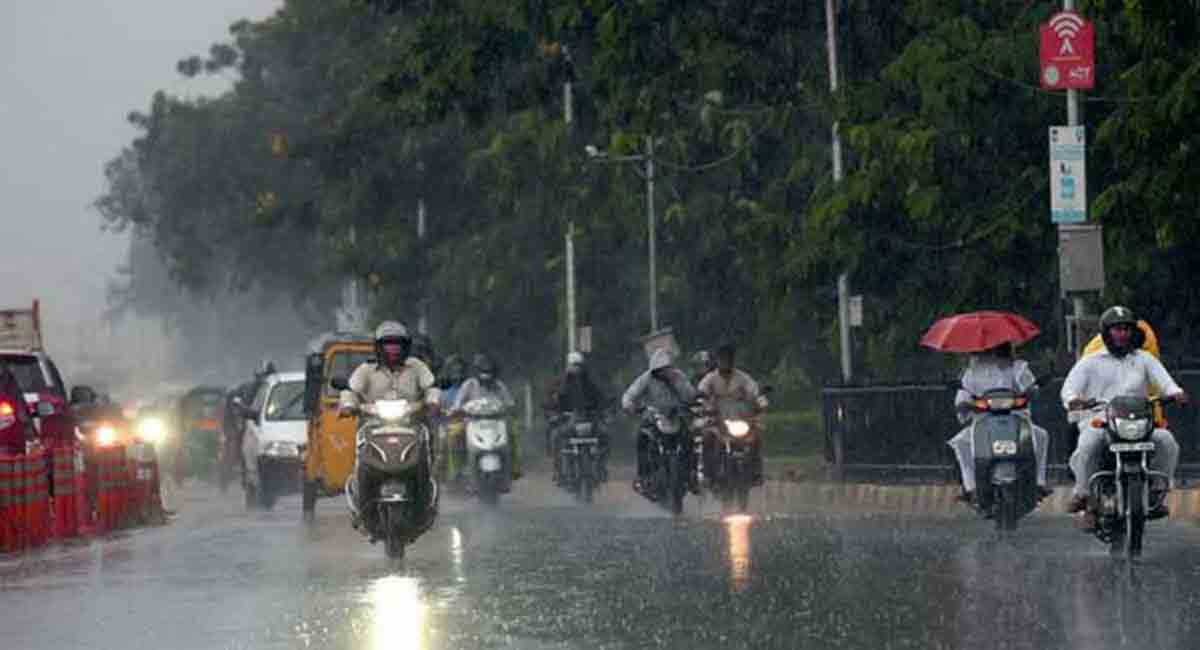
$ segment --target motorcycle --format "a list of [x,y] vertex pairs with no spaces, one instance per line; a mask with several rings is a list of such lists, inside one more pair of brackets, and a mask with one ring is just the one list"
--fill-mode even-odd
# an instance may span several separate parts
[[[345,487],[348,505],[354,517],[355,525],[373,543],[383,538],[387,557],[402,558],[406,547],[432,527],[438,514],[439,486],[431,471],[433,465],[431,432],[421,417],[424,408],[421,403],[402,399],[376,400],[357,409],[362,417],[356,433],[356,454],[355,469],[348,478]],[[370,510],[360,513],[357,506],[359,490],[363,490],[363,502]]]
[[466,468],[472,489],[485,505],[496,505],[501,494],[511,491],[513,453],[506,419],[507,409],[502,400],[492,395],[470,400],[461,408],[466,417]]
[[973,506],[984,516],[994,520],[997,530],[1011,531],[1016,529],[1018,520],[1031,512],[1037,507],[1040,497],[1037,482],[1037,468],[1033,437],[1033,425],[1028,415],[1022,412],[1029,404],[1028,396],[1005,389],[988,390],[983,396],[973,396],[970,408],[976,415],[971,427],[975,473],[980,483]]
[[598,419],[583,413],[567,412],[562,415],[564,423],[559,434],[560,474],[560,485],[573,494],[582,503],[589,504],[593,502],[595,488],[600,484],[607,481],[606,454],[606,445],[602,442],[601,424]]
[[744,512],[748,509],[749,493],[754,483],[753,450],[761,436],[761,426],[754,403],[738,400],[721,403],[717,409],[707,414],[703,421],[704,430],[709,432],[712,446],[710,454],[704,456],[705,462],[698,464],[697,473],[700,484],[704,484],[706,479],[712,491],[720,500],[724,508]]
[[688,407],[678,406],[664,412],[648,405],[645,409],[645,417],[639,435],[648,436],[648,473],[642,484],[641,493],[647,499],[659,503],[676,515],[682,514],[684,496],[689,488],[690,478],[694,470],[689,425],[691,413]]
[[[1149,461],[1155,452],[1155,445],[1151,438],[1155,428],[1153,412],[1155,404],[1167,404],[1175,401],[1170,398],[1115,397],[1110,401],[1088,400],[1083,407],[1087,409],[1104,409],[1092,421],[1092,426],[1105,430],[1108,454],[1103,455],[1097,471],[1089,477],[1090,494],[1088,511],[1095,521],[1093,532],[1101,542],[1109,544],[1111,553],[1133,558],[1141,555],[1145,526],[1148,514],[1157,500],[1166,496],[1171,479],[1167,474],[1149,469]],[[1153,492],[1162,495],[1152,500]]]

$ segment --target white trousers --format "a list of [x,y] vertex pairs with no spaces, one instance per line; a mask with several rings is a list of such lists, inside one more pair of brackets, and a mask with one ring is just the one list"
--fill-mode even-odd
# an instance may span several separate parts
[[[954,451],[961,471],[964,490],[973,491],[977,488],[976,482],[973,443],[970,426],[966,426],[947,443]],[[1037,468],[1037,484],[1042,487],[1046,484],[1047,472],[1048,434],[1046,430],[1034,424],[1032,428],[1033,443]]]
[[[1088,495],[1090,491],[1088,482],[1092,474],[1097,471],[1097,466],[1100,454],[1107,453],[1105,431],[1091,426],[1090,419],[1079,422],[1080,434],[1076,448],[1070,457],[1069,464],[1075,478],[1075,487],[1074,491],[1076,495]],[[1152,433],[1151,440],[1156,446],[1156,450],[1149,463],[1150,469],[1170,475],[1170,487],[1174,488],[1174,479],[1180,452],[1179,446],[1171,432],[1165,429],[1158,428]]]

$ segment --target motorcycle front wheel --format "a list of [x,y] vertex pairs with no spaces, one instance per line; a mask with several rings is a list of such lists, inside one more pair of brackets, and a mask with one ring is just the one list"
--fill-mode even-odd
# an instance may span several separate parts
[[405,541],[402,509],[404,505],[400,503],[391,503],[381,508],[382,528],[385,539],[385,554],[392,559],[402,559],[405,554]]
[[1146,517],[1145,505],[1147,496],[1145,493],[1146,487],[1145,481],[1141,477],[1131,476],[1128,480],[1126,494],[1127,504],[1125,522],[1125,555],[1129,558],[1139,557],[1142,553],[1143,539]]
[[672,514],[677,515],[682,514],[684,496],[687,490],[687,471],[685,461],[679,454],[672,454],[668,465],[667,500]]

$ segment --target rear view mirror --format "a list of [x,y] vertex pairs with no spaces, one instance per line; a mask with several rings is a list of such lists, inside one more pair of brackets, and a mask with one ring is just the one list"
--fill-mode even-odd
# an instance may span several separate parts
[[36,406],[36,412],[39,417],[46,417],[54,415],[55,411],[54,405],[50,402],[44,401],[39,401]]
[[330,385],[333,389],[345,391],[350,389],[347,378],[343,377],[333,377],[330,381]]

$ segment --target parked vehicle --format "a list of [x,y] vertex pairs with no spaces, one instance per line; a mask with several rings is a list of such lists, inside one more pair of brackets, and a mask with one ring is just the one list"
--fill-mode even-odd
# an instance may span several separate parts
[[301,490],[303,471],[303,453],[307,438],[307,420],[304,413],[304,372],[270,374],[245,412],[246,420],[242,444],[242,480],[247,507],[271,510],[280,495],[293,494]]

